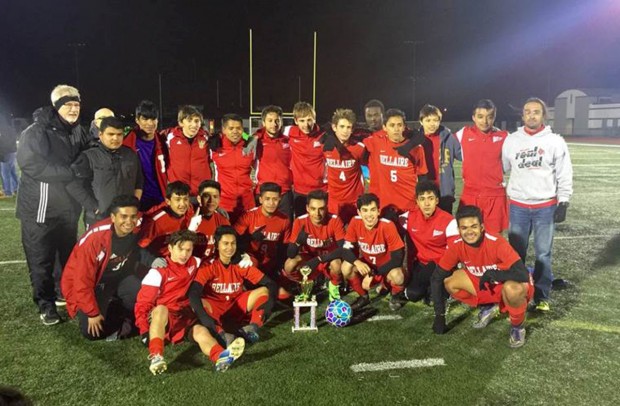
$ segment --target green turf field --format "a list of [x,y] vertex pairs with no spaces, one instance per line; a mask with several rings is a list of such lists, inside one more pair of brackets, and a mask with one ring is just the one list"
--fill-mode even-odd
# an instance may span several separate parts
[[[211,364],[196,348],[188,344],[167,348],[168,372],[155,378],[148,370],[147,351],[137,340],[89,343],[81,338],[75,321],[44,328],[30,299],[30,287],[25,263],[5,263],[24,259],[19,239],[19,226],[11,209],[15,200],[0,200],[0,384],[17,387],[41,405],[217,405],[289,405],[293,404],[344,405],[396,404],[411,405],[617,405],[620,401],[617,388],[620,362],[620,304],[616,297],[620,283],[620,194],[617,189],[620,172],[620,147],[570,145],[575,173],[575,190],[566,223],[560,224],[556,233],[554,267],[557,276],[571,280],[573,287],[552,293],[552,314],[527,317],[527,345],[514,351],[507,346],[509,325],[506,318],[498,319],[482,331],[470,328],[475,313],[460,305],[453,306],[448,317],[453,327],[444,337],[431,334],[432,309],[421,304],[409,304],[398,313],[402,320],[367,321],[341,329],[321,325],[318,333],[291,333],[290,313],[279,312],[272,319],[262,341],[246,349],[244,356],[225,374],[214,374]],[[357,364],[434,359],[441,365],[370,372],[354,372],[350,367]],[[375,299],[377,315],[392,315],[385,299]]]

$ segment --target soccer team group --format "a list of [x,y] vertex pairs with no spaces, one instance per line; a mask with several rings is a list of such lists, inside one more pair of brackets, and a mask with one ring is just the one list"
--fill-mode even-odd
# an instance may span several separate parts
[[[246,344],[259,341],[260,331],[278,301],[289,301],[298,292],[302,266],[310,269],[310,279],[325,279],[330,300],[341,300],[346,285],[357,297],[350,302],[354,313],[370,305],[369,290],[390,294],[389,308],[396,312],[408,301],[432,302],[436,313],[432,328],[436,334],[446,333],[446,303],[449,297],[480,309],[473,327],[482,329],[501,312],[508,313],[511,326],[508,344],[516,349],[525,343],[524,321],[528,306],[548,312],[552,279],[551,263],[554,223],[564,221],[572,188],[572,168],[566,143],[545,124],[546,106],[539,98],[528,99],[523,108],[523,126],[510,135],[493,126],[497,109],[491,100],[481,100],[473,107],[472,124],[453,134],[441,124],[442,112],[430,104],[420,110],[420,130],[407,129],[404,113],[373,99],[363,108],[367,125],[359,129],[352,109],[336,109],[329,124],[318,127],[313,106],[299,101],[293,108],[294,125],[282,128],[282,108],[270,105],[262,110],[262,128],[245,138],[242,118],[234,114],[224,115],[220,134],[207,134],[201,112],[190,105],[179,108],[177,127],[158,131],[158,107],[146,100],[136,107],[136,126],[125,135],[124,124],[107,109],[98,110],[90,134],[79,126],[80,96],[77,89],[61,84],[51,92],[52,105],[35,111],[35,123],[21,134],[17,157],[22,173],[17,209],[35,299],[44,325],[61,322],[56,306],[66,305],[69,316],[78,318],[81,333],[90,340],[124,338],[138,331],[149,350],[149,369],[154,375],[165,371],[164,344],[191,340],[214,362],[216,371],[225,371],[243,352]],[[462,161],[463,188],[455,218],[452,214],[455,198],[454,160]],[[530,234],[534,234],[535,266],[528,270],[525,261]],[[88,231],[76,241],[79,212],[83,214]],[[362,173],[368,167],[369,184]],[[500,233],[508,229],[509,242]],[[510,172],[506,187],[503,174]]]

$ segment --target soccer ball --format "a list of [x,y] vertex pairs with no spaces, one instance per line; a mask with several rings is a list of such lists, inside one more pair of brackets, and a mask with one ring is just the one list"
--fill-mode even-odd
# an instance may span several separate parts
[[347,302],[340,300],[334,300],[328,304],[325,313],[325,318],[328,323],[336,327],[344,327],[350,323],[352,314],[352,310],[350,306]]

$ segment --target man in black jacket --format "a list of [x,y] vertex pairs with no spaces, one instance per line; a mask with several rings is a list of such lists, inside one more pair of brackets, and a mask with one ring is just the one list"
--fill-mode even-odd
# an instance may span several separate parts
[[137,154],[128,147],[123,145],[123,122],[117,117],[106,117],[101,120],[100,127],[99,141],[96,146],[81,153],[71,167],[77,178],[67,186],[67,191],[84,207],[84,221],[88,228],[98,221],[109,216],[108,209],[114,197],[121,195],[133,195],[140,199],[142,192],[143,179],[141,165]]
[[51,97],[52,106],[46,106],[39,109],[34,113],[35,122],[21,134],[17,155],[17,161],[21,171],[20,189],[17,200],[17,217],[21,220],[22,240],[30,275],[33,292],[33,300],[38,305],[41,319],[44,325],[58,324],[61,320],[56,309],[55,279],[53,273],[55,259],[57,255],[63,268],[76,241],[80,204],[67,193],[66,187],[74,178],[70,165],[88,144],[88,134],[78,123],[80,111],[80,95],[76,88],[66,85],[59,85],[52,90]]

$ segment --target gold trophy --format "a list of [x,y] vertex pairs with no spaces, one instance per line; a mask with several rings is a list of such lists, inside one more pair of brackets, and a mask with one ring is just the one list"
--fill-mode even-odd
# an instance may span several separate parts
[[[303,331],[318,331],[316,324],[316,309],[317,307],[316,296],[312,295],[312,289],[314,285],[314,282],[308,278],[312,271],[307,265],[299,269],[302,276],[302,280],[300,283],[300,287],[301,293],[295,297],[293,304],[294,308],[294,325],[292,328],[292,332]],[[310,307],[310,324],[301,324],[301,308],[305,308]]]

